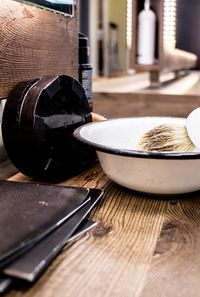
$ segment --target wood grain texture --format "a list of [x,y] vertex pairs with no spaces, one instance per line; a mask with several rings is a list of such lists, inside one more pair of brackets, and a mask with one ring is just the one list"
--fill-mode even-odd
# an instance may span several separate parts
[[[98,206],[92,211],[91,218],[99,222],[98,227],[69,247],[64,249],[38,281],[31,287],[19,284],[4,296],[8,297],[52,297],[56,296],[63,297],[74,296],[79,297],[155,297],[176,297],[199,296],[200,255],[199,257],[200,241],[200,192],[182,196],[164,197],[143,195],[123,188],[112,182],[105,175],[98,164],[87,171],[62,183],[62,185],[98,188],[104,189],[104,195]],[[200,104],[199,96],[178,96],[147,94],[112,94],[95,94],[94,103],[94,110],[111,117],[134,115],[166,115],[183,116]],[[38,182],[19,173],[9,179],[24,182]]]
[[[98,165],[78,176],[62,183],[66,185],[103,188],[105,192],[102,200],[98,206],[92,213],[91,217],[99,222],[98,227],[94,230],[61,253],[35,285],[30,288],[19,286],[6,295],[10,297],[61,296],[110,296],[145,297],[154,296],[170,297],[199,296],[199,290],[200,258],[199,254],[200,242],[200,192],[180,196],[164,197],[143,195],[123,188],[110,181],[103,173]],[[21,174],[17,174],[10,180],[17,180],[23,182],[29,180]]]
[[127,93],[105,93],[95,93],[93,100],[94,111],[108,118],[124,117],[135,116],[172,116],[185,117],[194,109],[200,106],[200,96],[184,95],[177,95],[157,94]]
[[[79,241],[68,249],[65,249],[41,278],[33,287],[21,293],[17,290],[13,290],[8,296],[54,296],[120,296],[139,296],[143,287],[157,240],[161,230],[165,214],[168,207],[168,202],[150,197],[146,197],[120,187],[108,180],[98,165],[79,176],[71,179],[63,184],[75,186],[95,187],[104,188],[105,193],[101,202],[97,208],[92,212],[92,218],[99,222],[99,226],[86,237]],[[23,175],[17,175],[13,179],[23,181]]]
[[195,194],[191,194],[186,197],[170,204],[160,236],[158,240],[148,275],[145,286],[141,295],[141,297],[145,297],[149,296],[150,291],[152,296],[164,297],[167,296],[184,297],[189,296],[194,297],[199,296],[200,258],[199,250],[200,248],[200,193],[198,192]]
[[13,87],[20,81],[39,77],[50,74],[68,74],[76,78],[78,74],[78,33],[77,18],[72,18],[64,16],[25,4],[20,3],[13,0],[1,1],[0,14],[0,99],[5,98]]

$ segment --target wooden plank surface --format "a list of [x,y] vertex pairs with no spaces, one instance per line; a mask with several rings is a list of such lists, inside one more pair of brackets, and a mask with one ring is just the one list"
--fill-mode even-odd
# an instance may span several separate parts
[[[125,189],[108,180],[98,165],[77,177],[71,179],[63,184],[68,185],[90,187],[104,188],[105,192],[104,196],[99,206],[93,211],[92,218],[99,222],[99,226],[86,237],[76,243],[69,249],[65,249],[52,265],[34,286],[21,292],[16,289],[9,293],[8,296],[42,296],[104,296],[140,296],[149,268],[154,251],[168,206],[168,201],[164,201],[141,195]],[[24,175],[18,174],[11,180],[26,181]]]
[[[93,89],[94,93],[104,93],[139,94],[150,95],[148,94],[163,95],[169,95],[173,96],[177,95],[186,96],[199,96],[200,92],[200,71],[191,71],[187,73],[189,74],[176,79],[174,73],[166,73],[161,75],[160,79],[162,83],[159,87],[153,89],[150,85],[150,78],[149,73],[145,72],[141,73],[135,73],[131,75],[126,75],[118,77],[106,78],[102,78],[94,80]],[[190,97],[187,98],[190,99]]]
[[[94,111],[103,115],[109,118],[117,117],[140,116],[174,116],[185,117],[194,109],[200,106],[200,72],[190,72],[190,74],[182,78],[173,80],[173,76],[170,74],[163,76],[163,84],[158,88],[150,88],[149,77],[147,73],[142,73],[129,76],[119,77],[107,79],[100,79],[95,81],[93,87],[94,92],[93,99]],[[170,83],[167,81],[171,79]]]
[[[87,171],[62,183],[63,185],[99,188],[104,189],[104,194],[100,204],[92,211],[91,218],[99,222],[98,227],[79,240],[61,253],[37,282],[31,287],[19,285],[6,294],[6,297],[36,297],[41,296],[48,297],[55,296],[64,297],[73,296],[102,297],[107,296],[122,297],[147,297],[152,296],[165,297],[178,297],[199,296],[199,290],[200,258],[199,254],[200,242],[200,192],[181,196],[167,196],[163,197],[150,195],[146,195],[131,191],[119,186],[107,178],[98,164]],[[158,115],[166,114],[178,116],[184,115],[189,110],[200,103],[198,96],[176,97],[164,95],[160,97],[143,97],[143,93],[136,96],[132,94],[119,95],[107,94],[100,94],[94,98],[94,106],[96,111],[107,112],[111,117],[122,116],[128,116],[131,112],[135,115]],[[31,179],[19,173],[9,179],[24,182]]]
[[164,94],[146,94],[138,93],[134,94],[126,93],[95,93],[93,103],[95,112],[100,114],[108,118],[126,117],[137,116],[172,116],[185,117],[194,109],[200,106],[200,96],[189,96],[173,95],[175,96]]
[[174,201],[170,205],[166,214],[165,219],[160,236],[157,241],[157,245],[155,249],[147,279],[141,297],[148,297],[151,291],[151,296],[160,296],[164,297],[167,296],[186,297],[188,296],[193,297],[200,296],[199,291],[200,287],[199,283],[200,267],[200,253],[199,255],[200,243],[200,193],[199,193],[189,195],[185,198]]
[[[86,172],[63,183],[66,185],[103,188],[105,192],[102,200],[98,207],[94,210],[91,217],[99,222],[98,227],[69,248],[64,250],[34,286],[30,288],[20,286],[6,295],[10,297],[61,296],[123,296],[127,297],[168,296],[178,297],[199,296],[199,287],[200,259],[199,253],[200,243],[200,192],[179,196],[167,197],[151,196],[137,193],[119,186],[109,180],[97,165]],[[27,177],[17,173],[11,180],[27,181]]]
[[78,75],[78,33],[77,18],[66,17],[61,15],[38,8],[17,2],[13,0],[1,1],[0,16],[0,99],[5,98],[16,83],[23,80],[27,80],[40,77],[44,75],[55,74],[68,74],[76,78]]

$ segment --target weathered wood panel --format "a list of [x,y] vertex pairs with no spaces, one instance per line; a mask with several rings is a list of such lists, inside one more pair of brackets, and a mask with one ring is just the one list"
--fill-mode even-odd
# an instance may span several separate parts
[[[200,259],[199,255],[200,241],[199,231],[200,227],[200,192],[180,196],[164,197],[145,195],[134,192],[121,187],[110,181],[97,165],[81,175],[62,183],[71,186],[96,187],[103,188],[105,192],[102,201],[92,214],[92,218],[100,223],[97,228],[81,240],[63,251],[37,283],[31,288],[20,286],[9,293],[9,297],[22,296],[33,297],[41,295],[45,297],[58,295],[62,297],[73,296],[95,296],[99,297],[106,296],[128,297],[171,296],[175,297],[194,296],[199,296],[199,287]],[[23,182],[28,179],[20,173],[11,179]]]
[[[93,211],[92,218],[98,221],[99,225],[90,235],[79,241],[68,249],[65,249],[48,270],[32,288],[25,288],[21,294],[18,290],[13,290],[8,295],[9,297],[20,296],[42,296],[46,297],[53,296],[65,297],[70,296],[116,296],[123,297],[139,296],[143,287],[159,235],[168,206],[168,201],[163,201],[149,197],[145,197],[132,191],[129,191],[113,183],[106,177],[98,166],[96,166],[81,175],[71,179],[63,183],[65,185],[104,188],[105,193],[99,206]],[[24,181],[28,180],[23,175],[19,174],[12,178],[12,180]]]
[[[66,297],[71,296],[106,297],[146,297],[153,296],[172,297],[199,296],[199,290],[200,258],[199,254],[200,242],[200,192],[177,196],[159,196],[147,195],[128,190],[112,182],[104,174],[98,164],[82,174],[62,183],[63,185],[99,188],[104,188],[104,195],[99,205],[92,213],[91,217],[100,223],[97,228],[68,248],[64,249],[40,279],[31,287],[19,284],[10,291],[6,296],[13,297],[34,297],[41,296],[48,297],[53,296]],[[95,110],[109,113],[111,117],[118,115],[127,116],[132,114],[137,115],[167,115],[183,116],[191,109],[200,104],[200,98],[196,96],[176,96],[137,94],[100,94],[98,99],[95,94],[94,103]],[[30,181],[28,177],[19,173],[9,179],[23,182]]]
[[93,101],[94,111],[108,118],[124,117],[133,116],[172,116],[185,117],[194,109],[200,106],[200,96],[184,95],[171,95],[163,94],[131,93],[95,93]]
[[153,254],[152,261],[141,297],[155,296],[160,297],[165,297],[169,296],[178,297],[194,297],[199,296],[199,292],[200,256],[199,252],[200,246],[200,193],[198,192],[195,194],[189,194],[184,198],[176,197],[170,204],[167,212],[160,236]]
[[67,17],[35,7],[12,0],[1,1],[0,8],[0,99],[5,98],[17,82],[50,74],[68,74],[77,78],[78,72],[78,51],[77,18],[73,18]]

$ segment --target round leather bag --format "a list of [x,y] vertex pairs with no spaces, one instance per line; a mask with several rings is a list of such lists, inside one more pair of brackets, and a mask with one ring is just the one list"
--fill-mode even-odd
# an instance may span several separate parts
[[59,181],[79,173],[88,167],[95,158],[95,152],[76,140],[72,134],[76,128],[91,121],[91,115],[89,105],[84,90],[78,81],[65,75],[59,76],[49,76],[25,82],[19,83],[12,91],[7,99],[3,115],[2,126],[2,132],[5,148],[12,162],[20,171],[26,175],[42,179]]

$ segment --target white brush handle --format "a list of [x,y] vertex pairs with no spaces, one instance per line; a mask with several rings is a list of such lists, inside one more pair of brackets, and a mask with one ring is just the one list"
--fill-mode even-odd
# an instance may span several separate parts
[[200,124],[200,108],[197,108],[191,112],[187,118],[186,123],[186,129],[189,137],[194,145],[198,148],[200,148],[200,134],[199,130]]

